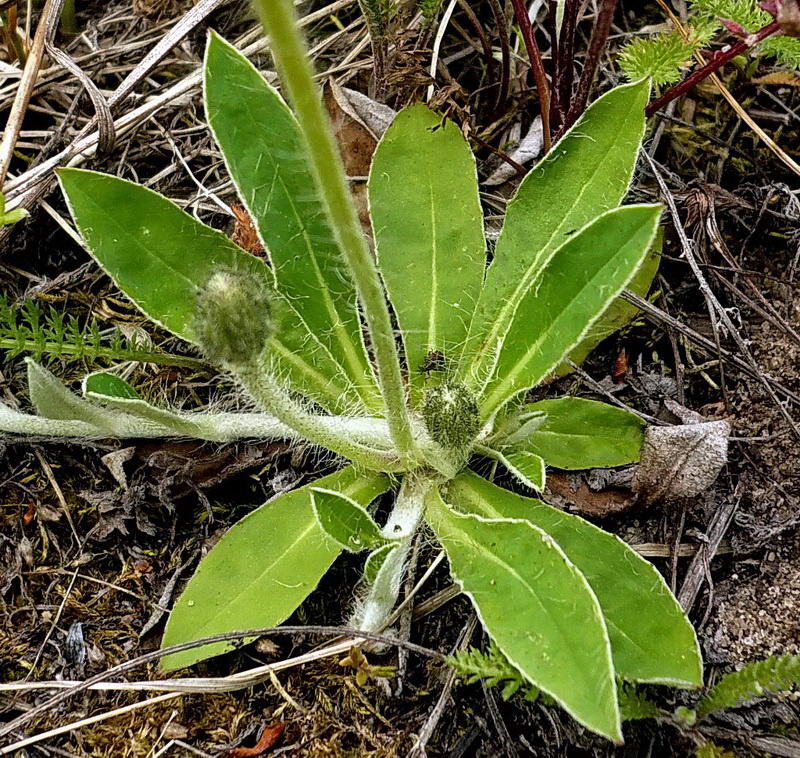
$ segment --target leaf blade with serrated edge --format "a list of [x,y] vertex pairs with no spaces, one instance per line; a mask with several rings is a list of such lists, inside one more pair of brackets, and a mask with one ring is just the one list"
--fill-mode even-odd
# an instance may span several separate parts
[[[205,225],[156,192],[126,180],[96,172],[72,168],[58,170],[58,178],[72,216],[93,257],[114,282],[151,320],[187,341],[198,344],[194,321],[198,294],[216,270],[229,269],[247,273],[264,282],[264,288],[272,288],[272,274],[262,261],[239,248],[222,233]],[[294,389],[307,394],[329,410],[344,410],[354,398],[352,387],[339,381],[341,374],[326,358],[325,350],[319,350],[313,363],[291,352],[281,341],[280,330],[267,342],[270,352],[291,379]]]
[[521,300],[534,284],[553,252],[561,246],[571,234],[602,213],[617,206],[628,190],[645,127],[644,108],[649,97],[649,83],[639,82],[614,88],[591,104],[579,121],[571,128],[547,156],[528,173],[508,205],[504,223],[459,363],[459,375],[469,381],[480,380],[484,373],[482,367],[491,357],[495,345],[503,340],[505,327],[510,323]]
[[[481,411],[484,419],[488,418],[502,405],[520,391],[535,386],[548,375],[583,337],[635,274],[651,246],[662,209],[658,205],[630,205],[605,213],[575,235],[554,253],[540,279],[536,290],[529,291],[519,304],[504,341],[498,347],[496,363],[487,378],[482,394]],[[531,339],[531,328],[535,329],[535,337]]]
[[[318,526],[311,504],[311,488],[317,486],[343,493],[366,505],[389,488],[389,478],[379,474],[366,475],[348,467],[301,488],[282,495],[253,511],[231,528],[204,558],[178,600],[170,616],[162,641],[163,647],[233,630],[275,626],[283,622],[303,602],[341,552]],[[215,643],[199,648],[166,656],[161,663],[163,669],[181,668],[231,649],[229,643]]]
[[427,501],[426,518],[447,553],[454,579],[470,598],[488,633],[513,665],[534,685],[551,696],[577,720],[594,731],[616,742],[621,742],[620,718],[617,704],[616,685],[609,641],[602,613],[596,597],[583,576],[553,540],[543,530],[522,519],[488,519],[475,515],[461,515],[446,504],[435,490]]
[[638,461],[644,438],[645,422],[633,412],[604,403],[581,398],[563,397],[529,404],[524,407],[523,412],[541,412],[545,418],[519,447],[534,452],[543,457],[551,466],[569,470],[622,466]]
[[278,289],[292,306],[297,322],[284,336],[293,354],[306,355],[310,363],[322,345],[371,408],[380,408],[377,391],[363,342],[355,289],[318,196],[297,120],[282,98],[242,53],[212,31],[209,36],[205,52],[203,86],[209,126],[239,195],[255,223],[259,235],[272,262]]
[[327,535],[343,549],[352,552],[378,548],[390,542],[383,535],[380,528],[374,521],[364,507],[342,493],[314,486],[311,488],[312,506],[319,526]]
[[[425,383],[422,367],[430,353],[442,353],[446,361],[464,340],[481,287],[485,266],[485,241],[474,156],[457,126],[439,116],[421,103],[405,109],[398,114],[378,145],[371,166],[368,186],[371,215],[381,272],[397,316],[404,342],[412,387],[418,389]],[[431,374],[428,385],[436,378]]]
[[538,500],[511,493],[488,482],[468,471],[449,483],[445,497],[447,501],[470,513],[476,513],[486,518],[524,518],[550,535],[587,579],[599,601],[607,624],[616,673],[624,679],[686,687],[700,686],[702,682],[702,662],[695,632],[661,575],[652,565],[617,537],[574,515],[565,513]]

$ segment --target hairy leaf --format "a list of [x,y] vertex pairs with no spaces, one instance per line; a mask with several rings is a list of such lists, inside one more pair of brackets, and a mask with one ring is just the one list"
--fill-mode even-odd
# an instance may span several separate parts
[[317,192],[297,120],[277,91],[267,83],[261,73],[234,47],[212,32],[207,43],[204,71],[204,90],[208,121],[238,192],[252,217],[271,260],[278,289],[287,299],[293,310],[292,328],[284,330],[283,340],[289,350],[313,365],[320,359],[348,377],[368,404],[377,404],[376,389],[362,340],[356,293]]
[[529,291],[519,304],[504,341],[496,346],[497,354],[496,364],[486,387],[482,413],[486,419],[517,392],[536,385],[552,371],[572,348],[582,340],[593,323],[606,309],[632,278],[651,246],[660,214],[659,206],[625,206],[604,214],[575,235],[552,256],[536,288]]
[[579,517],[563,512],[537,500],[513,494],[490,483],[471,473],[464,473],[450,484],[445,495],[447,501],[463,511],[485,519],[524,519],[550,535],[590,584],[600,604],[608,629],[616,672],[622,678],[635,681],[671,684],[675,686],[699,686],[702,682],[702,667],[696,635],[693,628],[657,570],[622,541]]
[[328,490],[314,486],[312,490],[312,503],[318,524],[327,535],[343,549],[353,553],[382,546],[388,543],[381,530],[363,506],[339,492]]
[[[214,272],[223,269],[245,272],[263,282],[265,288],[271,288],[273,276],[263,262],[239,248],[220,232],[205,225],[159,194],[137,184],[104,174],[76,169],[62,169],[57,173],[74,219],[91,253],[116,284],[152,320],[178,336],[196,344],[195,313],[198,294]],[[281,340],[283,330],[279,329],[268,345],[279,364],[289,375],[295,388],[305,392],[330,410],[345,408],[352,399],[347,383],[340,384],[341,374],[324,361],[324,350],[315,355],[313,361],[302,355],[295,355]]]
[[524,450],[499,451],[490,448],[486,448],[479,451],[496,460],[520,483],[526,487],[540,491],[544,489],[546,477],[545,462],[543,458],[535,453]]
[[[255,510],[231,528],[203,559],[172,611],[162,641],[163,647],[216,634],[238,630],[273,626],[285,621],[315,587],[341,551],[319,527],[312,506],[312,487],[321,487],[343,493],[364,506],[390,487],[388,478],[377,474],[364,475],[349,467],[283,495]],[[231,649],[229,643],[216,643],[167,656],[161,661],[164,669],[180,668]]]
[[525,520],[460,514],[448,507],[436,491],[428,500],[426,517],[446,551],[454,578],[474,604],[484,626],[502,652],[532,684],[551,696],[582,724],[614,741],[621,742],[620,722],[610,644],[600,605],[583,575],[545,531]]
[[363,576],[365,582],[369,585],[374,584],[382,567],[388,556],[396,547],[396,543],[387,543],[372,551],[368,556],[365,562]]
[[644,109],[649,96],[649,84],[642,82],[615,88],[594,102],[580,119],[542,161],[528,173],[508,206],[505,220],[476,310],[459,368],[463,376],[482,377],[484,364],[491,362],[497,344],[501,342],[518,306],[537,280],[550,256],[576,231],[604,212],[618,206],[628,189],[645,126]]
[[620,466],[638,461],[644,438],[645,422],[632,412],[600,402],[572,397],[555,398],[526,405],[524,411],[530,413],[542,413],[544,418],[521,445],[522,449],[537,453],[551,466],[564,469],[582,469]]
[[419,103],[399,113],[377,147],[370,172],[369,185],[370,209],[381,271],[402,331],[412,383],[421,387],[423,375],[420,371],[429,353],[443,353],[446,361],[463,341],[480,291],[485,265],[485,244],[474,157],[467,143],[456,126]]

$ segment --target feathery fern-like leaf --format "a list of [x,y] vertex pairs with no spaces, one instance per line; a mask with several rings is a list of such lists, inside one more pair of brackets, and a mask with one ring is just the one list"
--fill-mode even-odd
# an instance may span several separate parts
[[800,656],[794,655],[772,656],[765,660],[752,663],[735,672],[725,675],[700,701],[697,706],[698,717],[703,718],[715,711],[738,707],[753,700],[770,694],[788,690],[800,683]]
[[628,721],[662,717],[666,714],[652,700],[649,700],[634,684],[626,683],[618,687],[618,696],[621,718],[623,722]]
[[532,686],[508,660],[493,642],[485,652],[475,648],[470,648],[464,651],[459,651],[446,660],[468,684],[482,682],[488,686],[502,686],[501,694],[504,700],[508,700],[522,689],[526,700],[534,701],[540,698],[544,698],[538,688]]
[[6,296],[0,294],[0,351],[4,351],[4,360],[8,361],[24,353],[30,354],[35,360],[40,361],[44,358],[58,358],[66,360],[84,360],[90,363],[101,361],[135,361],[177,366],[203,366],[203,362],[195,358],[150,350],[133,338],[126,338],[117,328],[104,334],[95,320],[82,327],[76,316],[64,314],[52,308],[44,309],[34,300],[25,301],[21,306],[12,305]]

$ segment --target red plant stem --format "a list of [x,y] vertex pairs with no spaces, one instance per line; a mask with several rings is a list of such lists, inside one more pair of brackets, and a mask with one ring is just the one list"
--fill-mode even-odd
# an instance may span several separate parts
[[521,30],[530,61],[531,68],[539,97],[543,130],[544,144],[544,151],[548,152],[551,145],[550,122],[550,92],[539,49],[533,31],[532,25],[528,15],[524,0],[512,0],[516,20]]
[[550,113],[550,122],[552,131],[557,132],[563,118],[563,108],[559,97],[559,93],[556,83],[558,75],[560,59],[559,41],[556,29],[557,5],[556,0],[548,0],[548,12],[544,20],[544,24],[551,43],[550,48],[551,66]]
[[563,126],[562,132],[570,127],[585,111],[592,85],[594,81],[601,56],[606,45],[616,5],[616,0],[602,0],[602,4],[596,18],[585,59],[582,73]]
[[490,6],[498,33],[501,52],[501,70],[500,85],[494,107],[494,114],[495,120],[501,115],[508,97],[510,77],[510,44],[508,27],[504,10],[501,6],[499,0],[489,0]]
[[563,110],[567,109],[571,101],[574,75],[574,48],[577,19],[580,4],[578,0],[566,0],[565,11],[559,42],[559,59],[554,82],[554,87],[558,92],[558,98]]
[[717,71],[726,63],[745,52],[768,37],[783,33],[777,21],[774,21],[753,34],[724,50],[716,52],[708,62],[648,104],[645,112],[648,117],[653,115],[669,103],[687,92],[699,83]]
[[554,124],[553,128],[556,134],[560,133],[572,99],[572,83],[575,73],[575,28],[578,18],[579,0],[566,0],[564,11],[564,19],[558,41],[558,52],[553,69],[553,99],[558,102],[558,124]]

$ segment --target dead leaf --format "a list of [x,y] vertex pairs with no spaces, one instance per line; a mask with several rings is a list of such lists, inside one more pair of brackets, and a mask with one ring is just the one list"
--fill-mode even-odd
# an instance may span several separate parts
[[706,421],[703,417],[673,401],[665,401],[665,406],[684,423],[675,426],[647,427],[640,464],[632,482],[639,503],[651,504],[657,501],[666,502],[680,498],[696,496],[711,486],[727,461],[728,441],[731,429],[728,420]]
[[366,178],[369,174],[373,154],[377,145],[377,139],[360,121],[355,119],[341,107],[330,88],[325,90],[325,105],[328,112],[347,176],[359,178],[350,183],[352,196],[364,231],[369,235],[371,230],[368,203]]
[[127,447],[107,454],[102,456],[101,459],[117,482],[124,489],[128,488],[127,476],[123,465],[131,459],[136,451],[136,447]]
[[381,138],[396,116],[396,111],[387,105],[378,102],[358,91],[346,88],[341,88],[332,77],[329,81],[332,94],[338,105],[348,116],[362,125],[377,141]]
[[612,370],[612,377],[615,384],[623,384],[626,380],[628,369],[628,360],[626,351],[623,347],[620,351],[614,363]]
[[247,210],[241,205],[233,204],[231,208],[236,220],[235,227],[231,238],[233,242],[244,250],[254,255],[262,255],[265,251],[257,232],[253,221]]
[[285,723],[279,722],[265,728],[260,737],[257,744],[251,748],[245,748],[241,747],[232,749],[226,753],[227,758],[257,758],[263,755],[269,750],[277,744],[285,729]]
[[611,487],[596,491],[591,488],[582,473],[568,474],[548,472],[547,480],[548,500],[551,504],[591,517],[602,518],[623,512],[632,506],[635,500],[633,494],[629,490]]
[[36,513],[36,506],[32,501],[28,506],[23,516],[23,523],[26,527],[32,522],[35,517]]
[[751,80],[755,84],[777,85],[781,86],[800,87],[800,78],[794,73],[776,71]]

